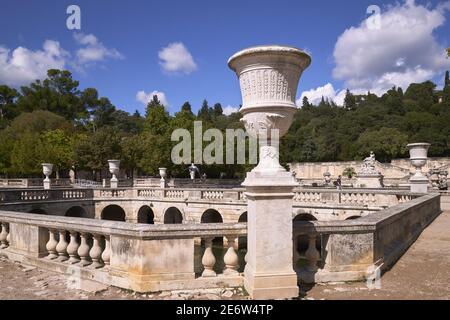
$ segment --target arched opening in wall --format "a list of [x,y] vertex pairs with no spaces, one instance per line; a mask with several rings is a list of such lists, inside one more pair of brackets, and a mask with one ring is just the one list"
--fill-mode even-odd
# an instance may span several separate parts
[[[239,272],[243,272],[244,271],[245,263],[245,256],[247,252],[247,236],[239,236],[237,242],[238,240],[237,247],[238,250],[237,255],[238,253]],[[238,223],[246,223],[248,220],[248,215],[246,211],[239,216]]]
[[138,223],[149,224],[154,224],[154,214],[152,209],[148,206],[143,206],[139,209],[138,213],[137,218]]
[[297,221],[317,221],[317,218],[312,215],[313,214],[305,213],[301,213],[294,217],[294,222]]
[[179,209],[175,207],[171,207],[167,209],[164,215],[164,224],[181,224],[183,221],[183,217]]
[[221,215],[217,210],[211,209],[207,209],[202,215],[201,219],[201,223],[223,223],[223,220]]
[[30,209],[29,213],[36,214],[47,215],[48,213],[44,210],[40,208],[35,208],[31,210]]
[[101,217],[102,220],[120,221],[124,222],[127,220],[125,219],[126,215],[125,212],[120,206],[116,205],[109,205],[102,210]]
[[[208,209],[202,214],[201,219],[201,223],[223,223],[223,219],[220,213],[216,210],[212,209]],[[213,239],[214,244],[221,245],[223,244],[223,237],[218,237]]]
[[245,212],[243,213],[239,216],[238,222],[240,223],[243,222],[247,222],[247,212]]
[[[297,270],[306,267],[308,262],[306,258],[306,252],[309,246],[309,239],[308,235],[303,234],[297,236],[294,240],[294,268]],[[301,221],[303,222],[314,221],[318,219],[311,214],[307,213],[299,213],[292,221],[297,222]],[[322,257],[322,240],[321,235],[316,235],[315,247],[319,252],[321,256],[320,260],[318,261],[319,265],[323,262],[321,261]]]
[[78,218],[84,217],[82,218],[87,217],[87,213],[86,213],[85,209],[79,206],[74,206],[67,210],[67,211],[65,214],[66,217],[80,217]]
[[361,218],[360,216],[351,216],[345,219],[346,220],[355,220]]

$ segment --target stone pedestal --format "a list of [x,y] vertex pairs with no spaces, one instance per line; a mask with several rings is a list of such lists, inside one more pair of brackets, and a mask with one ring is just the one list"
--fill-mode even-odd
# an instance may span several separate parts
[[383,176],[380,174],[376,175],[358,175],[357,178],[357,187],[364,188],[382,188],[383,186]]
[[414,193],[427,193],[428,191],[428,186],[429,182],[427,178],[423,176],[421,178],[420,176],[418,177],[412,176],[410,179],[410,191]]
[[114,178],[110,180],[110,188],[116,189],[117,187],[118,189],[118,181],[117,177],[115,180]]
[[247,246],[248,250],[246,258],[244,285],[247,291],[253,299],[280,299],[297,297],[299,293],[297,282],[297,276],[293,268],[292,204],[293,200],[293,189],[297,184],[291,174],[287,172],[278,172],[275,176],[258,172],[249,172],[243,184],[246,189],[248,212],[248,225]]
[[44,179],[43,182],[43,186],[45,190],[47,190],[51,189],[51,180],[49,179]]

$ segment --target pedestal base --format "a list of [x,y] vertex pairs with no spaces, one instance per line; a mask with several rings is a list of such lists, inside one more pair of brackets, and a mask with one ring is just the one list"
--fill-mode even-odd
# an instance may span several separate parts
[[255,170],[247,174],[247,178],[242,185],[246,187],[246,192],[248,211],[248,220],[247,251],[244,284],[247,291],[253,299],[283,299],[297,297],[299,293],[297,282],[297,276],[293,268],[292,204],[293,200],[293,188],[297,185],[291,173],[284,171],[271,172]]
[[51,183],[50,179],[48,180],[44,180],[43,183],[44,190],[48,190],[51,189]]
[[165,180],[160,180],[160,188],[164,189],[168,186],[167,185]]
[[357,181],[356,183],[358,188],[382,188],[383,186],[383,176],[381,175],[358,175],[357,177]]
[[110,188],[114,189],[118,188],[118,182],[117,178],[116,180],[111,179],[110,182]]
[[410,191],[414,193],[427,193],[428,191],[428,184],[429,182],[427,178],[422,176],[423,177],[416,177],[414,176],[410,178]]
[[299,297],[299,288],[297,284],[297,274],[294,272],[286,275],[276,274],[252,274],[250,270],[246,268],[244,274],[244,286],[251,297],[256,300],[281,299],[287,299]]

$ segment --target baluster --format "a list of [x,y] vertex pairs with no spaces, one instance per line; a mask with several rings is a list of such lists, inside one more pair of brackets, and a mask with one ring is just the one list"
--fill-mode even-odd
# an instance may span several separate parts
[[88,240],[89,234],[85,233],[80,233],[81,242],[77,252],[79,257],[80,257],[80,265],[84,267],[90,264],[92,263],[89,259],[89,252],[90,246],[89,248]]
[[57,231],[55,230],[49,229],[49,239],[46,245],[46,249],[49,254],[48,254],[47,258],[51,260],[56,259],[58,256],[58,252],[57,254],[56,248],[58,244],[58,242],[56,239]]
[[316,234],[311,234],[307,236],[309,240],[308,243],[308,248],[306,252],[305,253],[306,259],[307,257],[308,263],[307,270],[313,272],[317,271],[318,267],[317,266],[317,262],[320,258],[320,254],[316,247]]
[[59,230],[59,241],[56,247],[56,250],[58,254],[58,261],[63,262],[67,260],[68,260],[67,249],[68,245],[67,241],[65,237],[66,235],[66,231],[64,230]]
[[106,266],[110,265],[110,237],[109,235],[105,235],[105,248],[101,256],[102,259],[105,265]]
[[101,258],[102,252],[103,250],[100,244],[101,238],[103,236],[94,233],[93,238],[93,244],[91,249],[89,253],[90,256],[92,261],[92,267],[97,269],[103,267],[103,262],[102,264]]
[[1,223],[0,243],[1,243],[0,248],[3,249],[8,247],[8,243],[7,239],[8,235],[9,232],[7,223],[3,222],[4,223]]
[[236,238],[236,234],[231,236],[226,237],[228,241],[228,249],[225,255],[224,256],[225,269],[223,273],[226,275],[236,275],[239,273],[237,272],[238,266],[238,256],[236,252],[234,247]]
[[214,266],[216,262],[216,260],[212,250],[212,244],[213,238],[206,238],[205,241],[205,250],[202,259],[202,265],[204,266],[204,270],[202,274],[203,277],[215,277],[216,273],[213,269]]
[[78,233],[74,231],[70,231],[70,240],[69,244],[67,248],[67,252],[69,256],[70,257],[68,262],[71,264],[79,263],[80,259],[77,254],[79,246],[78,239]]

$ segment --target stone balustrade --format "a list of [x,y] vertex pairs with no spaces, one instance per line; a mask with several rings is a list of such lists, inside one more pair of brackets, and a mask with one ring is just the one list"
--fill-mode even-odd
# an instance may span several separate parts
[[[179,188],[169,188],[163,189],[155,187],[153,188],[125,188],[111,189],[107,188],[93,189],[57,189],[53,190],[31,189],[20,189],[0,190],[0,201],[3,202],[60,200],[73,199],[132,199],[136,198],[149,199],[193,200],[246,202],[245,191],[240,188],[225,189]],[[395,190],[375,190],[353,189],[344,190],[324,189],[304,189],[298,188],[294,190],[294,203],[301,204],[312,205],[337,204],[355,206],[371,206],[386,207],[405,202],[420,196],[420,194],[413,194],[407,191]]]
[[319,205],[330,204],[339,204],[349,206],[383,207],[388,207],[405,202],[420,196],[420,194],[414,194],[406,191],[398,190],[375,190],[353,189],[344,190],[322,189],[296,189],[294,192],[294,203],[315,204]]
[[0,190],[0,202],[7,202],[11,203],[18,202],[34,202],[57,201],[71,200],[84,199],[93,199],[93,190],[87,189],[58,189],[48,190],[38,189],[34,189],[26,188],[28,189]]
[[[243,282],[242,275],[238,272],[239,262],[235,240],[246,235],[246,224],[216,224],[146,225],[78,218],[54,217],[6,211],[0,211],[0,254],[12,260],[23,262],[50,270],[65,273],[75,272],[83,279],[89,279],[103,283],[141,292],[196,288],[207,288],[225,286],[241,286]],[[194,264],[195,239],[201,239],[205,249],[201,252],[200,266]],[[219,254],[213,248],[213,239],[227,239],[223,254]],[[196,275],[195,271],[200,268],[201,272]]]
[[[43,178],[17,178],[15,179],[0,179],[0,188],[28,188],[39,187],[43,186]],[[70,179],[51,179],[51,185],[54,187],[70,187]]]
[[391,266],[415,240],[419,236],[423,229],[441,213],[440,200],[440,194],[430,194],[417,197],[405,203],[406,199],[400,198],[398,204],[375,214],[366,216],[356,220],[338,221],[294,221],[294,266],[303,282],[351,281],[372,278],[374,272],[385,270]]

